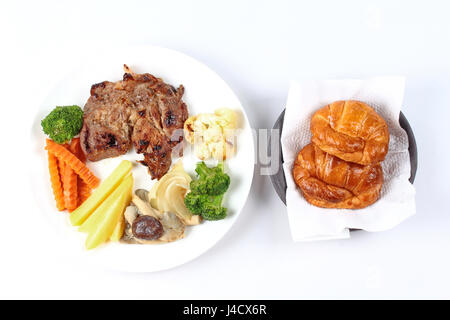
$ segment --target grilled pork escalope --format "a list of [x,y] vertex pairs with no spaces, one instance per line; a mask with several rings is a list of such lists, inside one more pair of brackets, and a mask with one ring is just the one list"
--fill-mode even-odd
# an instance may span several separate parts
[[175,146],[182,141],[182,132],[184,123],[188,116],[186,104],[181,100],[185,89],[181,84],[177,89],[148,73],[140,74],[133,73],[128,66],[124,65],[125,74],[122,81],[114,82],[105,81],[91,86],[91,95],[84,107],[84,121],[82,130],[80,134],[82,149],[90,161],[96,161],[125,154],[133,145],[137,153],[144,154],[144,160],[140,161],[143,165],[147,166],[152,179],[159,179],[170,169],[172,151]]

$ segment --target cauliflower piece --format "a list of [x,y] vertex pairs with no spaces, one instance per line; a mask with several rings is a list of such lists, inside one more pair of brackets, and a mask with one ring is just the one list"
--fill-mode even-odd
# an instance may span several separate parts
[[197,157],[203,160],[209,159],[211,157],[218,160],[223,160],[235,154],[236,150],[235,135],[235,130],[237,126],[237,115],[233,110],[226,108],[216,109],[213,114],[204,113],[189,117],[185,122],[184,127],[185,138],[189,143],[194,145],[194,152]]
[[211,153],[207,144],[205,143],[198,143],[194,144],[194,152],[197,158],[204,160],[208,159],[211,157]]
[[220,139],[222,140],[218,142],[209,143],[208,146],[209,149],[212,157],[215,159],[223,160],[226,158],[225,141],[224,139]]
[[191,116],[185,121],[184,126],[184,138],[191,144],[195,143],[194,142],[194,125],[196,118],[196,116]]
[[232,110],[228,108],[221,108],[214,111],[214,114],[218,116],[219,120],[219,124],[225,129],[235,129],[237,125],[237,113]]
[[223,141],[223,128],[218,125],[211,125],[213,126],[209,126],[208,129],[207,129],[203,131],[203,136],[204,142],[208,144],[211,143],[216,143],[221,141],[222,139]]

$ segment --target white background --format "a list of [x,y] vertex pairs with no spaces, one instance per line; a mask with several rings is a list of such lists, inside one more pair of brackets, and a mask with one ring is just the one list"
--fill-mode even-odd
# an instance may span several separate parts
[[[171,1],[114,1],[96,2],[0,1],[1,120],[2,148],[1,167],[0,298],[116,298],[183,299],[210,298],[450,298],[450,188],[449,184],[450,132],[450,7],[446,1],[307,1]],[[250,197],[234,227],[214,248],[194,261],[171,270],[150,274],[130,274],[96,269],[56,255],[52,248],[55,238],[50,235],[30,193],[28,168],[33,165],[27,158],[31,124],[37,107],[56,83],[76,66],[83,58],[101,48],[145,44],[158,45],[181,51],[201,61],[217,72],[235,91],[246,109],[252,126],[256,128],[270,128],[283,108],[290,79],[359,78],[381,75],[405,75],[407,79],[403,111],[412,125],[418,143],[419,167],[415,185],[417,192],[417,215],[392,230],[380,233],[355,232],[350,240],[305,243],[293,243],[290,237],[285,207],[277,197],[268,178],[260,176],[257,165]]]

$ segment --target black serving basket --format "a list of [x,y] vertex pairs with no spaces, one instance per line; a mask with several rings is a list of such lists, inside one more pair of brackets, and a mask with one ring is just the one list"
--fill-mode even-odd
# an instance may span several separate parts
[[[414,182],[417,169],[417,147],[414,135],[411,126],[402,112],[400,112],[399,123],[402,128],[406,131],[408,137],[409,145],[409,154],[410,158],[411,170],[409,181],[414,184]],[[286,180],[283,168],[283,158],[281,146],[281,140],[279,145],[280,146],[278,154],[272,154],[271,145],[270,140],[268,145],[269,153],[272,158],[277,157],[279,158],[280,167],[276,174],[270,176],[273,185],[278,195],[285,205],[286,203],[286,188],[287,190]],[[283,127],[283,122],[285,113],[284,109],[278,118],[273,127],[273,129],[278,129],[280,133],[279,138],[281,139],[281,134]]]

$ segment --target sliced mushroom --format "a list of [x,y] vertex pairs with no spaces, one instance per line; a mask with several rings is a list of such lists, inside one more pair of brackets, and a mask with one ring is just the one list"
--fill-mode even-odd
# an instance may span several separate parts
[[131,202],[137,207],[140,214],[144,215],[148,215],[154,217],[158,219],[161,219],[162,215],[162,213],[152,207],[151,206],[148,202],[144,200],[140,197],[133,193]]
[[164,229],[160,221],[156,218],[149,216],[144,215],[137,217],[134,221],[132,225],[132,232],[135,237],[139,239],[146,240],[157,240],[161,238],[164,233]]
[[125,209],[124,215],[126,222],[125,234],[123,238],[124,241],[129,242],[133,242],[134,238],[133,234],[132,233],[132,225],[134,221],[138,216],[138,211],[135,205],[131,204]]
[[[185,224],[174,213],[168,212],[162,213],[152,208],[150,204],[145,199],[145,193],[141,191],[132,195],[132,204],[128,206],[124,214],[127,224],[125,241],[135,242],[145,244],[152,244],[166,242],[171,242],[183,238],[184,236]],[[163,231],[159,230],[158,225],[159,223],[162,227]],[[150,217],[154,219],[151,219],[140,218],[146,216]],[[140,232],[136,232],[139,228]]]
[[135,192],[136,195],[141,199],[146,202],[149,202],[148,191],[144,189],[137,189]]
[[162,217],[160,221],[164,229],[164,234],[159,239],[160,241],[171,242],[179,239],[184,238],[184,234],[185,226],[183,222],[178,218],[178,216],[173,213],[169,212],[165,212]]
[[131,204],[126,209],[124,213],[125,220],[130,224],[132,224],[135,219],[137,218],[138,214],[138,213],[137,209],[135,205]]

